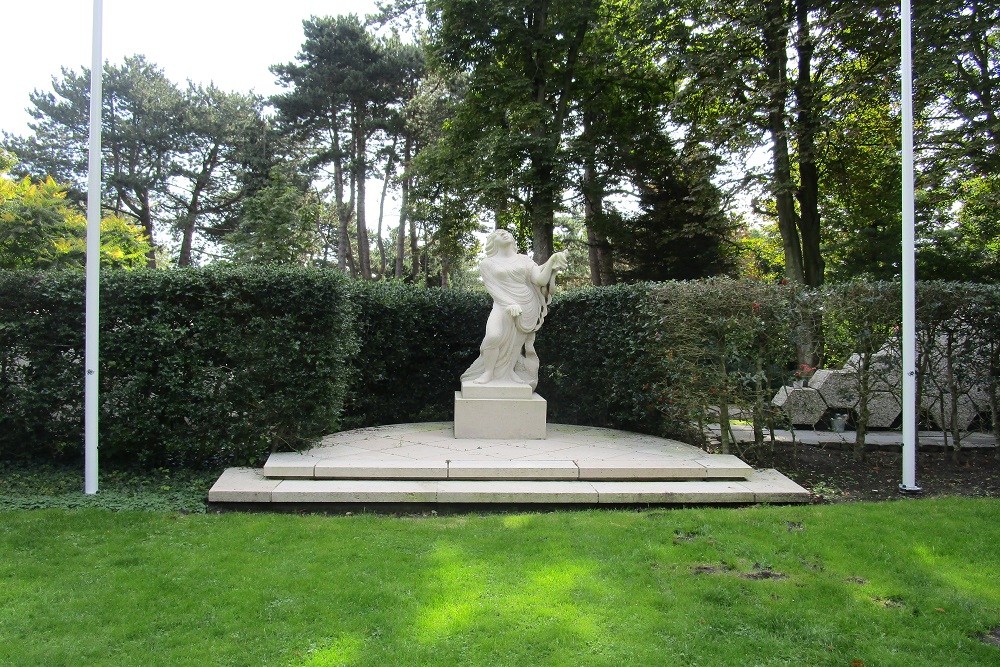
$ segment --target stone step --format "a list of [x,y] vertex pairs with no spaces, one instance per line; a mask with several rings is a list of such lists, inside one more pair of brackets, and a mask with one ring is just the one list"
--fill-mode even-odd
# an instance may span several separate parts
[[[773,430],[774,441],[785,444],[798,443],[826,448],[843,449],[853,449],[857,432],[850,430],[841,432],[829,431],[819,431],[807,428],[793,431],[778,429]],[[904,445],[901,431],[887,430],[885,431],[867,431],[865,438],[866,446],[897,451]],[[917,431],[916,436],[917,445],[922,450],[938,451],[948,449],[952,441],[951,433],[947,434],[940,431]],[[996,447],[996,440],[991,433],[975,432],[967,432],[962,435],[961,444],[962,449],[988,449]],[[751,443],[755,440],[751,425],[731,424],[730,429],[735,441]],[[718,441],[720,430],[716,423],[706,428],[706,433]]]
[[280,505],[309,504],[347,505],[442,504],[490,504],[495,505],[546,504],[563,505],[646,504],[663,505],[777,503],[809,502],[809,492],[775,470],[750,471],[743,480],[610,481],[564,480],[532,481],[528,480],[390,479],[282,479],[266,477],[261,469],[231,468],[226,470],[209,492],[209,502],[237,508],[241,503]]
[[644,459],[584,459],[522,460],[425,458],[421,459],[320,457],[312,453],[272,453],[263,467],[263,475],[268,478],[291,479],[426,480],[539,480],[628,481],[746,479],[754,470],[734,455],[706,455],[701,458],[684,459],[667,456]]

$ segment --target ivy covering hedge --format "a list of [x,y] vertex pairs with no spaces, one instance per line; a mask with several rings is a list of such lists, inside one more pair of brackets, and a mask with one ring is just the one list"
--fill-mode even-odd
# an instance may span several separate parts
[[[153,465],[258,463],[272,450],[302,447],[323,434],[358,426],[451,419],[459,375],[475,358],[491,302],[486,293],[347,281],[335,272],[299,269],[222,268],[106,273],[102,276],[101,457],[106,460]],[[853,352],[871,353],[898,338],[898,283],[852,283],[813,290],[793,286],[715,279],[706,281],[602,287],[558,293],[536,344],[542,361],[539,392],[548,400],[549,421],[612,427],[699,440],[706,417],[722,406],[738,406],[749,412],[758,431],[776,419],[769,397],[797,371],[796,349],[826,349],[825,363],[835,367]],[[82,452],[83,346],[83,276],[73,273],[0,273],[0,457],[77,458]],[[946,341],[958,383],[973,374],[995,394],[1000,376],[1000,286],[931,283],[919,286],[921,355],[943,354],[938,341]]]

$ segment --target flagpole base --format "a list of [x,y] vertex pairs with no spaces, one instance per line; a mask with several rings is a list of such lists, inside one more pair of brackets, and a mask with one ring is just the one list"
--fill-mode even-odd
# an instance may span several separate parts
[[908,486],[904,484],[900,484],[898,488],[900,493],[904,495],[915,496],[921,495],[923,492],[923,488],[916,486]]

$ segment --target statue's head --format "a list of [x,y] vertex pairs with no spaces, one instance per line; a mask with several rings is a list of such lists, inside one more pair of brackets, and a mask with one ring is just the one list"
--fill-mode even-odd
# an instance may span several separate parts
[[498,229],[488,235],[485,244],[485,253],[488,258],[498,253],[501,247],[508,245],[516,251],[517,249],[515,240],[512,234],[508,231],[504,229]]

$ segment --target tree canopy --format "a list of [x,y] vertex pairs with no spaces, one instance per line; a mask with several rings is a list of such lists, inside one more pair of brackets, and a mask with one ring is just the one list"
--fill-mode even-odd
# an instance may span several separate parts
[[[79,206],[67,197],[68,187],[58,183],[50,176],[37,182],[27,177],[19,180],[9,178],[7,174],[16,164],[13,156],[0,150],[0,269],[82,269],[86,261],[86,216]],[[110,268],[134,268],[144,265],[150,246],[141,229],[118,216],[110,215],[101,220],[100,239],[101,264]]]
[[[693,0],[531,0],[395,0],[374,17],[332,16],[306,18],[300,51],[271,69],[284,90],[269,100],[190,82],[180,87],[141,55],[105,67],[105,209],[139,226],[150,241],[146,262],[185,265],[218,259],[240,263],[296,263],[333,267],[363,280],[397,279],[436,285],[467,284],[483,231],[507,227],[539,262],[561,248],[585,263],[592,284],[739,274],[813,284],[861,277],[888,279],[900,273],[901,181],[898,3],[881,0],[722,0],[707,4]],[[997,175],[1000,165],[1000,1],[946,0],[914,3],[914,42],[919,276],[995,282],[1000,276]],[[24,138],[4,134],[2,145],[20,159],[6,186],[80,202],[85,187],[89,71],[63,69],[49,90],[30,95],[31,131]]]
[[[118,65],[105,65],[102,140],[104,207],[138,224],[152,244],[147,264],[156,266],[158,245],[179,240],[175,264],[183,266],[193,263],[192,249],[195,233],[223,221],[250,187],[254,169],[267,171],[264,123],[260,99],[192,84],[184,91],[168,79],[158,67],[137,55]],[[90,71],[85,68],[78,71],[64,68],[53,80],[53,92],[36,91],[30,96],[31,132],[26,138],[4,134],[3,145],[20,159],[16,172],[41,178],[48,176],[70,185],[69,197],[83,201],[88,175]]]

